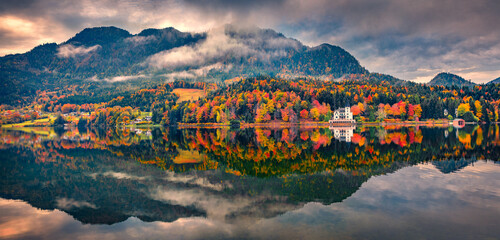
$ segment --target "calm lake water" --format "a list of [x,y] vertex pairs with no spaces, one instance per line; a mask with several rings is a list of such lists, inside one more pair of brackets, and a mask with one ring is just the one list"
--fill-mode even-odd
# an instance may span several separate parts
[[298,239],[500,239],[500,125],[473,125],[459,130],[452,128],[409,127],[305,128],[279,129],[85,129],[56,132],[52,129],[16,131],[0,130],[0,238],[29,239]]

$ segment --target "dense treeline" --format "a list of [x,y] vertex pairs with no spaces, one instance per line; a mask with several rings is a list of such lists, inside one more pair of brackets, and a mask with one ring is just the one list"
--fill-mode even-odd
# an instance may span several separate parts
[[360,120],[367,121],[382,121],[386,119],[404,120],[453,118],[469,116],[468,121],[479,121],[490,122],[498,120],[498,107],[500,96],[500,89],[494,85],[477,86],[470,88],[444,87],[410,83],[400,86],[394,86],[385,80],[380,80],[375,76],[369,73],[368,77],[357,76],[358,80],[350,80],[339,82],[329,82],[306,79],[293,81],[263,77],[243,80],[239,82],[209,93],[207,97],[194,102],[176,104],[171,107],[165,107],[164,115],[169,117],[168,123],[180,122],[189,123],[221,123],[235,120],[250,123],[277,121],[292,122],[308,120],[317,121],[325,121],[330,118],[333,110],[346,106],[353,106],[352,110],[354,115]]
[[[446,119],[463,118],[467,121],[495,122],[499,120],[500,86],[492,84],[461,88],[457,87],[432,86],[407,82],[394,86],[395,79],[386,75],[369,73],[348,75],[347,80],[338,82],[309,79],[285,80],[262,76],[254,78],[242,79],[232,84],[225,85],[210,83],[179,81],[167,83],[121,95],[107,102],[97,103],[74,104],[66,103],[68,98],[90,94],[85,88],[74,86],[64,90],[72,94],[64,95],[50,95],[54,93],[40,92],[36,103],[43,111],[64,113],[77,112],[88,112],[96,116],[100,114],[107,115],[104,122],[98,124],[114,125],[127,124],[142,114],[130,114],[123,118],[108,116],[118,114],[127,108],[127,112],[133,111],[151,112],[151,123],[167,125],[181,123],[228,123],[232,122],[249,123],[327,121],[331,118],[334,110],[351,105],[351,110],[358,121],[370,122],[381,121],[399,121],[427,119]],[[205,97],[188,101],[179,101],[180,95],[174,92],[175,88],[203,90]],[[16,111],[4,112],[2,118],[9,118]],[[90,119],[89,123],[94,123],[94,119]],[[16,114],[16,119],[20,119]]]

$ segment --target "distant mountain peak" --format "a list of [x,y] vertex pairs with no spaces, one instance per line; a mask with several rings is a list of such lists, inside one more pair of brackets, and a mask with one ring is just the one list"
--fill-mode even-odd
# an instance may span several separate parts
[[326,51],[330,52],[332,51],[336,51],[344,53],[348,53],[349,54],[346,50],[338,46],[329,44],[330,43],[323,43],[319,45],[311,48],[308,50],[313,51]]
[[442,72],[438,74],[428,83],[426,84],[433,86],[453,86],[453,85],[461,87],[464,86],[472,86],[476,84],[461,77],[457,75],[447,72]]
[[325,48],[329,49],[334,48],[339,46],[335,46],[328,43],[323,43],[313,48]]
[[493,80],[492,79],[489,83],[488,81],[488,84],[492,83],[490,84],[496,84],[500,83],[500,77],[497,78]]
[[281,33],[274,31],[276,30],[270,29],[264,29],[253,26],[239,26],[230,24],[226,24],[225,26],[224,24],[224,30],[225,34],[234,38],[245,39],[255,38],[258,37],[264,40],[269,39],[276,38],[280,38],[294,40],[298,42],[298,41],[294,39],[288,38]]
[[132,36],[128,31],[112,26],[107,26],[105,27],[100,27],[86,28],[67,41],[66,43],[77,44],[90,45],[94,45],[98,44],[100,45],[105,44],[116,41],[120,39],[126,38]]
[[178,34],[182,32],[172,27],[168,27],[166,28],[160,29],[150,28],[142,30],[137,36],[146,36],[157,35],[161,35],[161,34],[170,32]]
[[320,75],[324,74],[327,75],[332,74],[336,78],[340,77],[346,74],[358,74],[369,73],[365,68],[361,66],[358,60],[348,52],[342,48],[338,46],[333,45],[326,43],[321,44],[321,45],[307,49],[304,53],[299,56],[299,59],[295,58],[294,59],[295,62],[300,63],[307,65],[315,64],[319,63],[323,63],[331,69],[327,71],[323,72],[305,70],[305,73],[309,75]]

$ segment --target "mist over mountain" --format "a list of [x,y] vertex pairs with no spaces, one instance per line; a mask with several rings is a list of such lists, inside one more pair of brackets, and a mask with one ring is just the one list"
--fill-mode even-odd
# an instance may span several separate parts
[[456,86],[460,87],[467,86],[473,86],[476,84],[461,77],[455,74],[442,72],[442,73],[437,74],[428,84],[428,85],[435,86],[439,85],[442,86]]
[[101,78],[126,74],[137,73],[147,68],[141,64],[147,57],[155,53],[170,49],[195,43],[204,38],[204,34],[196,34],[182,33],[172,28],[157,30],[148,29],[134,36],[127,31],[114,27],[99,27],[85,29],[64,43],[58,44],[53,43],[41,45],[24,54],[9,55],[1,58],[2,69],[11,68],[22,71],[37,73],[53,73],[79,79],[96,76]]
[[[211,30],[205,33],[189,33],[181,32],[173,28],[157,29],[147,29],[134,36],[125,30],[114,27],[107,27],[87,28],[65,42],[60,44],[53,43],[41,45],[24,54],[9,55],[1,58],[2,69],[12,69],[35,73],[57,73],[79,79],[93,77],[101,79],[129,74],[158,73],[165,73],[194,70],[213,65],[224,66],[225,72],[247,75],[267,73],[284,73],[300,75],[328,75],[337,78],[345,74],[362,73],[367,72],[351,54],[339,47],[326,44],[310,48],[295,40],[269,29],[247,28],[241,28],[229,25]],[[210,69],[221,70],[215,67]]]
[[49,43],[38,46],[26,53],[5,56],[0,58],[0,83],[2,87],[0,91],[0,103],[14,104],[29,101],[36,91],[59,87],[63,84],[77,84],[89,82],[101,82],[105,83],[144,79],[162,82],[178,79],[219,82],[236,77],[250,77],[264,74],[286,78],[311,77],[326,79],[334,79],[353,74],[363,74],[368,73],[351,54],[340,47],[324,44],[314,47],[309,47],[296,40],[270,29],[227,25],[202,33],[181,32],[173,28],[157,29],[146,29],[135,35],[117,27],[105,27],[87,28],[61,44]]

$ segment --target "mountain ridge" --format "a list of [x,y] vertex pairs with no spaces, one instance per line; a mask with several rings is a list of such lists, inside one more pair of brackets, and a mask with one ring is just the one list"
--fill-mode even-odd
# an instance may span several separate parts
[[[59,44],[55,43],[47,43],[39,45],[29,51],[24,53],[12,54],[0,57],[0,62],[4,65],[8,59],[23,57],[35,52],[42,52],[38,50],[50,47],[50,51],[46,52],[49,59],[54,57],[54,50],[61,51],[61,47],[71,44],[75,47],[89,47],[106,45],[119,44],[123,42],[138,42],[150,40],[156,40],[164,43],[166,39],[172,42],[180,42],[166,47],[155,49],[155,53],[191,44],[195,44],[206,40],[208,32],[199,34],[186,32],[182,32],[172,27],[168,27],[163,29],[148,28],[143,30],[137,34],[131,34],[127,31],[113,26],[101,27],[86,28],[79,32],[69,39]],[[231,37],[236,37],[240,39],[250,39],[263,36],[267,38],[263,40],[282,40],[293,41],[299,46],[293,47],[297,51],[293,54],[302,53],[308,53],[320,51],[332,54],[338,54],[339,58],[346,57],[353,68],[349,73],[368,73],[351,54],[339,46],[335,46],[327,43],[312,47],[308,47],[294,39],[285,37],[282,33],[279,33],[271,29],[264,29],[256,28],[252,30],[254,34],[245,34],[246,30],[238,31],[241,30],[232,25],[225,25],[225,33]],[[107,46],[102,51],[116,50],[116,46]],[[162,39],[145,39],[139,37],[151,37],[153,36]],[[79,49],[83,55],[90,52],[82,52],[86,49]],[[270,48],[267,46],[257,46],[260,48]],[[182,43],[183,38],[190,38],[186,41]],[[320,73],[325,73],[322,71],[316,71]],[[274,47],[278,49],[282,46]],[[28,70],[22,68],[18,70]],[[43,66],[46,67],[54,67],[52,66]],[[23,64],[26,66],[30,64]],[[61,63],[55,63],[56,65]]]
[[278,76],[286,78],[309,77],[333,80],[354,74],[369,74],[354,56],[341,47],[325,43],[314,47],[305,46],[301,42],[270,29],[250,28],[242,28],[232,25],[226,25],[221,28],[202,33],[183,32],[171,27],[161,29],[147,28],[136,34],[132,34],[126,30],[112,26],[86,28],[60,44],[50,43],[40,45],[25,53],[9,55],[0,58],[0,104],[9,104],[18,105],[32,101],[34,92],[41,90],[48,90],[70,84],[81,84],[97,82],[130,81],[130,79],[145,79],[149,81],[136,81],[138,85],[151,81],[163,82],[178,79],[185,80],[219,82],[236,77],[252,77],[262,75]]
[[497,78],[492,80],[487,83],[488,84],[496,84],[500,83],[500,77]]
[[446,86],[448,87],[453,86],[457,86],[461,87],[466,86],[472,86],[476,85],[476,84],[470,81],[468,81],[461,77],[457,75],[447,72],[441,72],[436,75],[431,81],[427,83],[427,85],[434,86]]
[[69,39],[62,44],[69,44],[78,43],[86,45],[105,44],[110,41],[117,41],[117,40],[132,36],[129,32],[123,29],[112,26],[104,26],[102,27],[86,28],[78,33],[73,37]]

